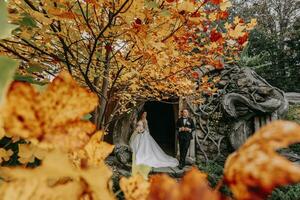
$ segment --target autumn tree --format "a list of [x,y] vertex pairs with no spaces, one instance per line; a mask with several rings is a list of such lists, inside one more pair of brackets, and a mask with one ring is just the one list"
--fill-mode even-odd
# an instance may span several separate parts
[[195,94],[196,89],[201,90],[201,86],[197,88],[195,80],[201,78],[198,74],[193,72],[195,68],[207,65],[220,69],[224,67],[225,62],[232,62],[246,43],[248,38],[248,31],[252,29],[255,24],[255,19],[248,24],[237,16],[231,23],[228,19],[229,14],[227,10],[231,5],[230,1],[224,0],[179,1],[165,0],[146,1],[142,0],[46,0],[34,1],[26,0],[10,1],[9,8],[11,22],[21,26],[13,31],[13,37],[0,41],[1,52],[18,58],[23,61],[22,66],[19,71],[19,77],[36,81],[40,79],[44,82],[48,82],[62,69],[67,69],[76,80],[97,94],[100,102],[99,106],[96,110],[95,119],[98,128],[106,128],[112,120],[129,109],[137,103],[145,100],[166,99],[175,96],[184,96]]

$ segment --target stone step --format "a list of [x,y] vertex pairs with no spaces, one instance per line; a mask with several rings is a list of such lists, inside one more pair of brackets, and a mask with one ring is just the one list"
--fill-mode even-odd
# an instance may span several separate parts
[[162,173],[170,175],[172,177],[179,178],[183,176],[185,172],[189,170],[192,167],[190,166],[186,166],[182,169],[177,168],[179,167],[170,168],[172,167],[157,168],[153,168],[150,173],[150,175],[155,174],[160,174]]

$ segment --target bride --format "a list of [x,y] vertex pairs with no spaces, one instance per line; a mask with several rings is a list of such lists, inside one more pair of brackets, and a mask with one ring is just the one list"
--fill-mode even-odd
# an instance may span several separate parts
[[131,137],[130,142],[130,147],[131,147],[135,157],[135,164],[138,165],[143,164],[152,167],[156,168],[163,167],[174,167],[178,166],[178,160],[172,157],[167,155],[160,147],[152,137],[149,132],[148,124],[146,119],[147,113],[143,112],[141,119],[141,120],[138,121],[136,130],[134,132]]

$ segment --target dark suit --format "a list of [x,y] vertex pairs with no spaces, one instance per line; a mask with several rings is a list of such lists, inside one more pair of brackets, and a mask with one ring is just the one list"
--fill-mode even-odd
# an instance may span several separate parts
[[[190,146],[190,141],[192,138],[192,133],[195,129],[195,126],[193,121],[190,117],[186,118],[186,122],[183,117],[182,117],[177,120],[176,126],[178,133],[179,144],[180,152],[180,160],[179,162],[180,166],[184,166],[185,165],[185,161],[189,146]],[[186,131],[180,131],[178,130],[182,127],[185,127],[191,129],[191,131],[190,132]],[[184,124],[184,120],[185,122]]]

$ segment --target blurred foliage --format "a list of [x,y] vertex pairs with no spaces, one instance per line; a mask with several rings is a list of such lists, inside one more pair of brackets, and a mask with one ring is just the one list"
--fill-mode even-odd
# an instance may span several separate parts
[[[0,140],[0,148],[2,148],[6,150],[12,150],[13,152],[13,153],[9,160],[1,163],[0,166],[15,166],[22,165],[24,164],[20,163],[18,153],[19,155],[19,144],[28,144],[28,142],[22,139],[17,141],[15,141],[11,138],[5,136],[1,139]],[[34,162],[28,163],[27,162],[26,167],[34,167],[39,166],[41,162],[39,159],[35,158]]]
[[[286,117],[285,118],[285,119],[290,121],[294,121],[300,124],[300,104],[295,104],[297,105],[291,105],[289,106],[289,110]],[[300,144],[292,144],[294,145],[290,145],[289,148],[295,153],[296,153],[300,154]]]
[[297,185],[291,185],[283,187],[277,188],[273,191],[271,195],[268,199],[269,200],[299,200],[300,198],[300,184],[295,184]]
[[297,105],[291,105],[289,106],[289,110],[287,114],[286,119],[290,121],[294,121],[298,123],[300,123],[300,104],[295,104]]
[[215,187],[220,179],[222,178],[223,172],[223,166],[215,162],[209,161],[211,162],[204,163],[200,163],[198,166],[199,169],[204,172],[208,174],[208,179],[212,186]]
[[[210,161],[206,163],[199,163],[198,166],[199,170],[208,174],[208,180],[211,185],[213,188],[216,187],[220,180],[222,179],[223,175],[223,168],[224,166],[219,163],[221,162],[216,162]],[[232,195],[228,187],[227,186],[223,186],[220,190],[223,194],[227,196],[231,196]]]
[[[268,200],[296,200],[300,199],[300,184],[296,184],[294,185],[290,185],[282,187],[276,188],[272,193]],[[300,123],[300,106],[299,104],[297,105],[290,105],[288,113],[286,117],[287,120],[294,121],[298,123]],[[289,148],[292,152],[300,154],[300,144],[298,143],[296,144],[290,145]]]

